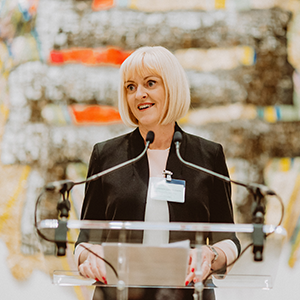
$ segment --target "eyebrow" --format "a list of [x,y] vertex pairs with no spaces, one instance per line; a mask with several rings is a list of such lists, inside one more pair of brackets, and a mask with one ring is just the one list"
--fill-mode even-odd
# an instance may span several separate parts
[[[157,75],[149,75],[145,77],[144,76],[143,80],[147,80],[148,78],[153,77],[160,79],[161,79],[161,77]],[[135,81],[133,80],[128,80],[124,82],[124,84],[131,83]]]
[[131,83],[135,82],[131,80],[127,80],[129,81],[125,81],[124,84]]
[[150,75],[148,76],[147,76],[143,79],[149,79],[147,78],[153,77],[161,79],[161,77],[157,75]]

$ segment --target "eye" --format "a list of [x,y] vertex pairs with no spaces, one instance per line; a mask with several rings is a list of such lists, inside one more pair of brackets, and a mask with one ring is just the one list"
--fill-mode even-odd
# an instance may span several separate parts
[[152,80],[150,80],[147,82],[149,87],[153,87],[156,83],[156,81]]
[[135,91],[135,86],[133,84],[129,84],[129,86],[128,84],[126,88],[128,92],[132,92]]

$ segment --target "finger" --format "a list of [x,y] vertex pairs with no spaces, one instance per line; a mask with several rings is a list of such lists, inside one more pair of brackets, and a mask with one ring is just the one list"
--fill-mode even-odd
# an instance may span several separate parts
[[89,260],[88,259],[84,261],[79,267],[79,271],[81,275],[87,278],[90,278],[95,279],[95,275],[94,277],[92,270],[91,272],[91,268]]
[[186,277],[185,282],[186,287],[192,280],[193,282],[194,276],[195,278],[195,273],[194,272],[190,272]]
[[189,266],[189,271],[188,273],[192,272],[193,273],[195,271],[197,263],[197,253],[195,249],[193,249],[190,251]]
[[[99,263],[98,266],[103,277],[104,276],[106,279],[106,265],[105,261],[101,259],[102,260],[98,260]],[[99,252],[101,257],[104,258],[104,254],[103,247],[101,247]]]
[[204,260],[202,264],[202,280],[210,273],[211,269],[211,263],[209,261],[205,260]]
[[100,281],[104,283],[106,283],[106,280],[102,275],[97,266],[97,260],[95,260],[95,256],[91,254],[92,255],[89,255],[87,259],[79,266],[79,270],[81,274],[85,277],[95,279],[96,281]]
[[90,268],[91,266],[91,271],[93,275],[96,280],[105,283],[107,283],[106,276],[105,264],[103,260],[93,255],[93,256],[91,259]]

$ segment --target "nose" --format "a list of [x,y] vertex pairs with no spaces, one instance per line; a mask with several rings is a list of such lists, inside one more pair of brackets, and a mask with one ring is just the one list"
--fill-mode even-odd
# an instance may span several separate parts
[[136,96],[137,99],[146,99],[147,97],[147,92],[146,88],[142,85],[138,85],[137,87]]

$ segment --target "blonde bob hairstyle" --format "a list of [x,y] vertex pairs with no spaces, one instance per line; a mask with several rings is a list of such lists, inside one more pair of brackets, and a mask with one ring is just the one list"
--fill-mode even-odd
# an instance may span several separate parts
[[142,47],[133,52],[122,64],[120,70],[119,103],[119,110],[122,120],[126,125],[135,127],[138,126],[138,121],[134,116],[129,107],[127,100],[127,95],[125,83],[133,76],[136,74],[139,76],[144,77],[149,74],[159,76],[163,81],[165,93],[165,101],[162,116],[158,124],[165,125],[174,122],[185,116],[189,109],[190,105],[190,91],[189,86],[185,72],[177,59],[170,51],[165,48],[160,46],[155,47]]

